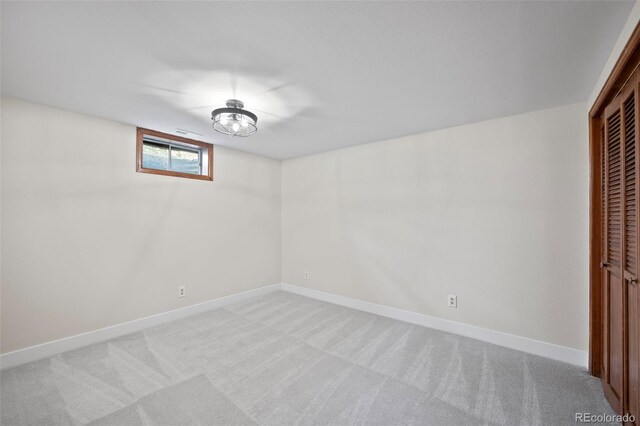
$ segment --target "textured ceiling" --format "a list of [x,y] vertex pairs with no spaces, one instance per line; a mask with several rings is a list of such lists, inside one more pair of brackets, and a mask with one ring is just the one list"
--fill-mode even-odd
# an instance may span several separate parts
[[[633,2],[262,2],[165,2],[99,3],[95,2],[43,3],[1,2],[2,93],[19,98],[167,132],[183,128],[202,135],[200,139],[275,158],[289,158],[333,149],[586,100],[631,9]],[[226,137],[212,131],[209,112],[233,96],[259,115],[258,133],[246,139]]]

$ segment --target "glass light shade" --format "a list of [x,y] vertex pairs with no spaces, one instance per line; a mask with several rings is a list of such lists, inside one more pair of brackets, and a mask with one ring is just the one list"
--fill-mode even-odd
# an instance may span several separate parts
[[227,108],[219,108],[212,111],[212,125],[213,129],[223,134],[244,137],[249,136],[257,131],[257,116],[249,111],[243,109],[244,105],[241,101],[231,99],[227,101]]

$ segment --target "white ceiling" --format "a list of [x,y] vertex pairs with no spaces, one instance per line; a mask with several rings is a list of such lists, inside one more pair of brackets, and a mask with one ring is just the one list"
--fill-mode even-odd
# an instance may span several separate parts
[[[634,2],[212,2],[204,3],[142,2],[120,3],[74,2],[65,3],[1,2],[2,93],[53,106],[167,132],[183,128],[203,135],[200,139],[274,158],[287,158],[585,100],[587,99]],[[259,116],[258,133],[246,139],[226,137],[212,131],[209,111],[236,97]]]

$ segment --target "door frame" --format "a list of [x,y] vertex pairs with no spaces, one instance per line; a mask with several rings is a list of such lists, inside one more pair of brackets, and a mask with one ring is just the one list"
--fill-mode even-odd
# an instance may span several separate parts
[[589,128],[590,186],[589,209],[589,312],[589,371],[593,376],[601,377],[603,368],[603,283],[600,263],[602,259],[601,249],[602,245],[601,214],[601,184],[602,180],[600,167],[602,146],[601,129],[602,123],[600,118],[603,114],[605,106],[614,99],[624,86],[640,60],[640,23],[638,23],[615,64],[612,71],[597,97],[588,114]]

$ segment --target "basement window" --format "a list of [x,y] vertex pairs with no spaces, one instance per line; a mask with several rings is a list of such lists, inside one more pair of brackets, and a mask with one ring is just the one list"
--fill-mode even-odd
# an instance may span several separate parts
[[137,128],[137,149],[136,172],[204,180],[213,180],[213,145],[203,142],[146,129]]

